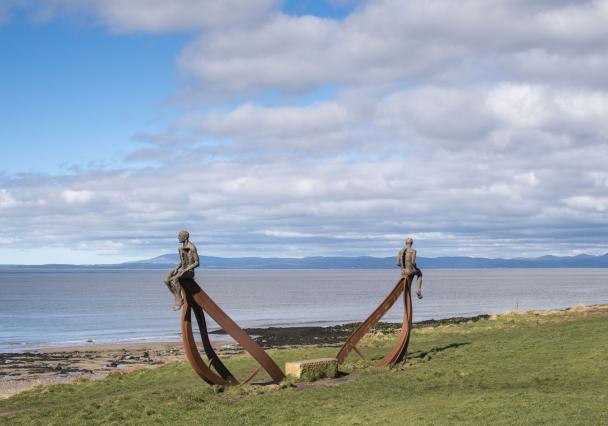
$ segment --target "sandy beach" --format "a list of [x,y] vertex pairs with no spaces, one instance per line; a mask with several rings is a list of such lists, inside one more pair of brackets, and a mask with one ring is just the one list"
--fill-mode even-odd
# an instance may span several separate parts
[[[0,398],[5,398],[36,386],[63,383],[69,383],[79,380],[96,380],[101,379],[113,372],[125,372],[143,368],[154,368],[168,363],[185,359],[181,342],[157,343],[106,344],[59,348],[42,348],[29,352],[0,354]],[[224,343],[214,347],[220,355],[228,355],[242,353],[241,349],[237,345]]]
[[76,347],[39,349],[34,352],[0,354],[0,398],[6,398],[14,394],[38,385],[44,385],[60,383],[68,383],[78,380],[91,380],[104,378],[110,373],[116,371],[129,371],[134,369],[154,367],[183,358],[183,353],[180,343],[140,344],[117,345],[113,344]]

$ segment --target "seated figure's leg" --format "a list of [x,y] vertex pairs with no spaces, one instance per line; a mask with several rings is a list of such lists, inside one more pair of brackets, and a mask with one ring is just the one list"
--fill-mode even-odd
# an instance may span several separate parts
[[175,299],[175,304],[173,308],[175,310],[179,310],[184,303],[184,299],[185,297],[183,292],[183,288],[179,280],[182,279],[194,279],[194,271],[186,271],[181,273],[180,277],[174,277],[172,280],[172,284],[174,289]]
[[177,310],[176,311],[180,309],[184,303],[184,298],[182,292],[182,287],[179,281],[179,278],[175,277],[171,280],[172,292],[174,293],[175,299],[175,303],[173,307],[173,310]]
[[171,293],[173,293],[173,287],[171,283],[173,278],[175,274],[174,275],[173,271],[170,271],[165,277],[163,281]]
[[414,274],[417,278],[417,287],[416,294],[419,300],[423,298],[422,293],[422,272],[417,268],[415,273]]
[[174,271],[170,271],[166,276],[164,280],[165,285],[166,285],[170,292],[174,295],[175,299],[175,303],[173,307],[174,310],[179,310],[184,303],[181,286],[179,282],[179,278],[177,278],[177,273],[174,273]]

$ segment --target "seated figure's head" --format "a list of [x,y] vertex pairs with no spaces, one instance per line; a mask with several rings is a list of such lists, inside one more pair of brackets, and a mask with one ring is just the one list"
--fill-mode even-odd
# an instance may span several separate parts
[[409,237],[405,239],[405,243],[407,247],[411,247],[413,243],[413,239],[410,237]]
[[185,230],[183,230],[179,232],[177,237],[178,237],[179,242],[182,243],[188,240],[189,238],[189,232]]

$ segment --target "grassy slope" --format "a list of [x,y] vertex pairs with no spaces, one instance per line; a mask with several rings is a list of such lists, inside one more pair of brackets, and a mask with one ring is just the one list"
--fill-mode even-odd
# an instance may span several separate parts
[[[348,382],[337,386],[319,386],[307,389],[296,389],[289,387],[234,387],[219,393],[199,380],[186,363],[173,364],[159,369],[114,375],[103,381],[54,386],[24,393],[0,402],[0,424],[81,424],[85,423],[146,424],[400,424],[608,424],[608,311],[603,309],[596,312],[573,312],[550,315],[509,315],[473,323],[418,330],[412,336],[408,363],[392,370],[377,369],[353,357],[343,368],[350,373]],[[269,351],[280,365],[287,360],[334,356],[336,348],[306,348]],[[367,353],[377,357],[390,341],[390,337],[379,335],[368,339]],[[254,364],[246,357],[235,357],[228,360],[229,367],[243,377]]]

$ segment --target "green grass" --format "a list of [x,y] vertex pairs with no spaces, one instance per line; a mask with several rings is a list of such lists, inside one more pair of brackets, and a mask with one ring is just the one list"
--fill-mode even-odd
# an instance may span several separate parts
[[[354,356],[341,368],[350,378],[344,384],[297,389],[290,386],[247,386],[219,389],[208,386],[195,375],[187,363],[175,363],[158,369],[111,375],[105,380],[47,387],[25,392],[0,402],[0,424],[238,424],[287,424],[291,425],[328,424],[493,424],[530,424],[539,425],[608,424],[608,311],[600,310],[596,312],[572,312],[552,315],[507,315],[471,323],[416,330],[412,335],[408,362],[391,370],[375,368]],[[270,355],[282,366],[285,361],[334,356],[337,348],[304,348],[270,351]],[[365,352],[374,359],[380,356],[395,336],[376,334],[366,340]],[[227,360],[227,365],[243,378],[255,365],[249,358],[239,356]]]

